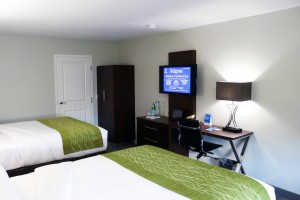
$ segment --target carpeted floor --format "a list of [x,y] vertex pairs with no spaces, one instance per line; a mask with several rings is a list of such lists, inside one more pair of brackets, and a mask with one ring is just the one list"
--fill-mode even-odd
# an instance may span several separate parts
[[114,151],[128,148],[136,146],[133,141],[127,141],[129,142],[124,142],[118,143],[108,142],[107,152],[111,152]]

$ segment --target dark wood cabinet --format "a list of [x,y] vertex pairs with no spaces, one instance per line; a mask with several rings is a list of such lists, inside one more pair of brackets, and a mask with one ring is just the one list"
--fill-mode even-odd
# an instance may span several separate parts
[[167,117],[161,116],[160,118],[154,119],[149,119],[145,117],[137,117],[137,143],[138,145],[142,145],[146,144],[160,147],[174,152],[183,155],[187,156],[188,154],[188,149],[184,148],[178,144],[178,133],[177,126],[176,122],[171,120]]
[[135,105],[134,82],[134,65],[110,65],[108,66],[97,66],[97,80],[98,102],[98,125],[108,130],[108,140],[115,142],[121,142],[130,140],[134,140],[135,134]]

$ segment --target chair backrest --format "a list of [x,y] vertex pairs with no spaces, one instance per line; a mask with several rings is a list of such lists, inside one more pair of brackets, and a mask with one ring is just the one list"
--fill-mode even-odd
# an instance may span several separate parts
[[179,119],[178,122],[178,129],[180,134],[179,137],[179,143],[183,146],[195,148],[201,150],[203,150],[203,142],[202,133],[200,125],[200,122],[197,120],[183,119]]

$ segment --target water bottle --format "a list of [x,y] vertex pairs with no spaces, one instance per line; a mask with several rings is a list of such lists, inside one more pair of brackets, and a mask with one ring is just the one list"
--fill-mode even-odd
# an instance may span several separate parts
[[155,103],[153,103],[151,109],[151,116],[155,116],[156,114],[156,110]]
[[155,101],[156,111],[156,116],[159,116],[159,112],[160,106],[159,105],[159,101]]

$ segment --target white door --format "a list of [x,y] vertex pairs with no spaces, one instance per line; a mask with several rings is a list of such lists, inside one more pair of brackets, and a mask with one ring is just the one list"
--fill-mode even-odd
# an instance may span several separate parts
[[55,67],[55,73],[56,95],[56,100],[57,116],[69,116],[89,123],[94,124],[93,109],[93,101],[92,96],[93,92],[92,81],[92,56],[62,55],[54,55]]

